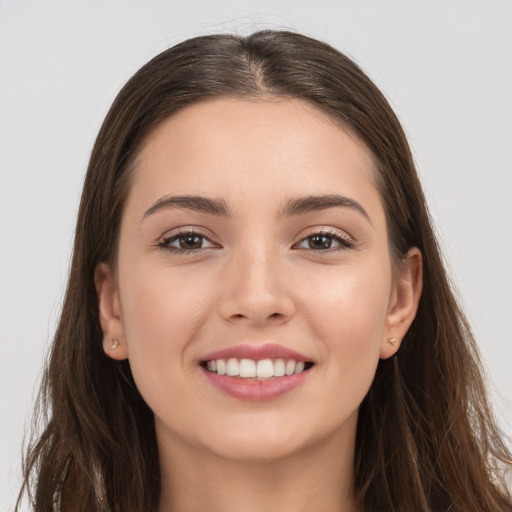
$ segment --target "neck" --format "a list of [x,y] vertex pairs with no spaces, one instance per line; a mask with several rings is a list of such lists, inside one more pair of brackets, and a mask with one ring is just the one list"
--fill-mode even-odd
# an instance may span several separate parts
[[237,461],[223,459],[210,452],[205,452],[174,439],[170,442],[159,437],[162,489],[159,512],[224,512],[228,510],[242,510],[246,512],[260,512],[270,510],[301,512],[316,510],[327,512],[357,512],[352,488],[355,435],[355,423],[348,439],[346,429],[342,435],[336,434],[305,450],[276,460],[258,461]]

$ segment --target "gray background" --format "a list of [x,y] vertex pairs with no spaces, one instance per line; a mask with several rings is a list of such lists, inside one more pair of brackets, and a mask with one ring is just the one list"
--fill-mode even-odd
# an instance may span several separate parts
[[231,31],[245,33],[264,27],[295,29],[325,40],[354,57],[383,90],[398,113],[409,136],[448,265],[462,303],[475,330],[492,384],[493,399],[502,427],[511,433],[512,375],[512,269],[512,2],[504,0],[384,1],[379,0],[201,1],[0,1],[0,511],[10,511],[18,488],[21,446],[45,356],[54,329],[64,291],[80,189],[93,141],[108,107],[122,84],[151,56],[181,40],[198,34]]

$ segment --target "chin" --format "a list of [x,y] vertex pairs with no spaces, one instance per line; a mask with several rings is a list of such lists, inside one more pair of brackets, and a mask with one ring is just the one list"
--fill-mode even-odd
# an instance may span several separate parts
[[307,449],[307,444],[298,440],[282,439],[284,440],[272,439],[263,439],[261,435],[258,438],[251,440],[246,439],[230,438],[218,443],[211,447],[211,452],[222,459],[235,462],[254,463],[270,463],[280,461],[298,454]]
[[204,446],[208,446],[210,452],[226,460],[259,463],[274,462],[305,453],[310,449],[320,444],[333,434],[323,425],[308,424],[305,418],[288,418],[284,421],[261,414],[256,417],[231,422],[229,425],[223,424],[218,426],[218,429],[211,429],[208,439],[203,439]]

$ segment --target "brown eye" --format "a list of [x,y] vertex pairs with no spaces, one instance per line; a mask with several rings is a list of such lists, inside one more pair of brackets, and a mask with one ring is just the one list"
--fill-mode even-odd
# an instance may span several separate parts
[[198,252],[204,249],[216,248],[217,246],[211,242],[208,238],[200,233],[193,231],[188,232],[181,232],[162,240],[158,245],[162,248],[179,253],[189,253]]
[[337,233],[325,232],[320,232],[318,233],[314,233],[300,241],[297,247],[301,249],[307,249],[319,252],[320,251],[328,251],[333,252],[338,250],[342,250],[351,248],[355,245],[349,238]]
[[308,245],[310,249],[327,249],[331,248],[333,240],[332,236],[328,236],[321,234],[308,237]]
[[185,234],[187,235],[181,236],[177,239],[180,249],[190,250],[197,249],[201,248],[203,242],[203,238],[205,238],[200,235],[194,234]]

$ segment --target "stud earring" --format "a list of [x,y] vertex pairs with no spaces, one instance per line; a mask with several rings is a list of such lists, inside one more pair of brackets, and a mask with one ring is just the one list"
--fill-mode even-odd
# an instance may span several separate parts
[[113,344],[112,345],[110,348],[110,350],[115,350],[117,347],[119,343],[120,342],[116,339],[112,339]]
[[390,342],[393,346],[396,345],[397,341],[397,339],[395,338],[388,338],[389,344]]

